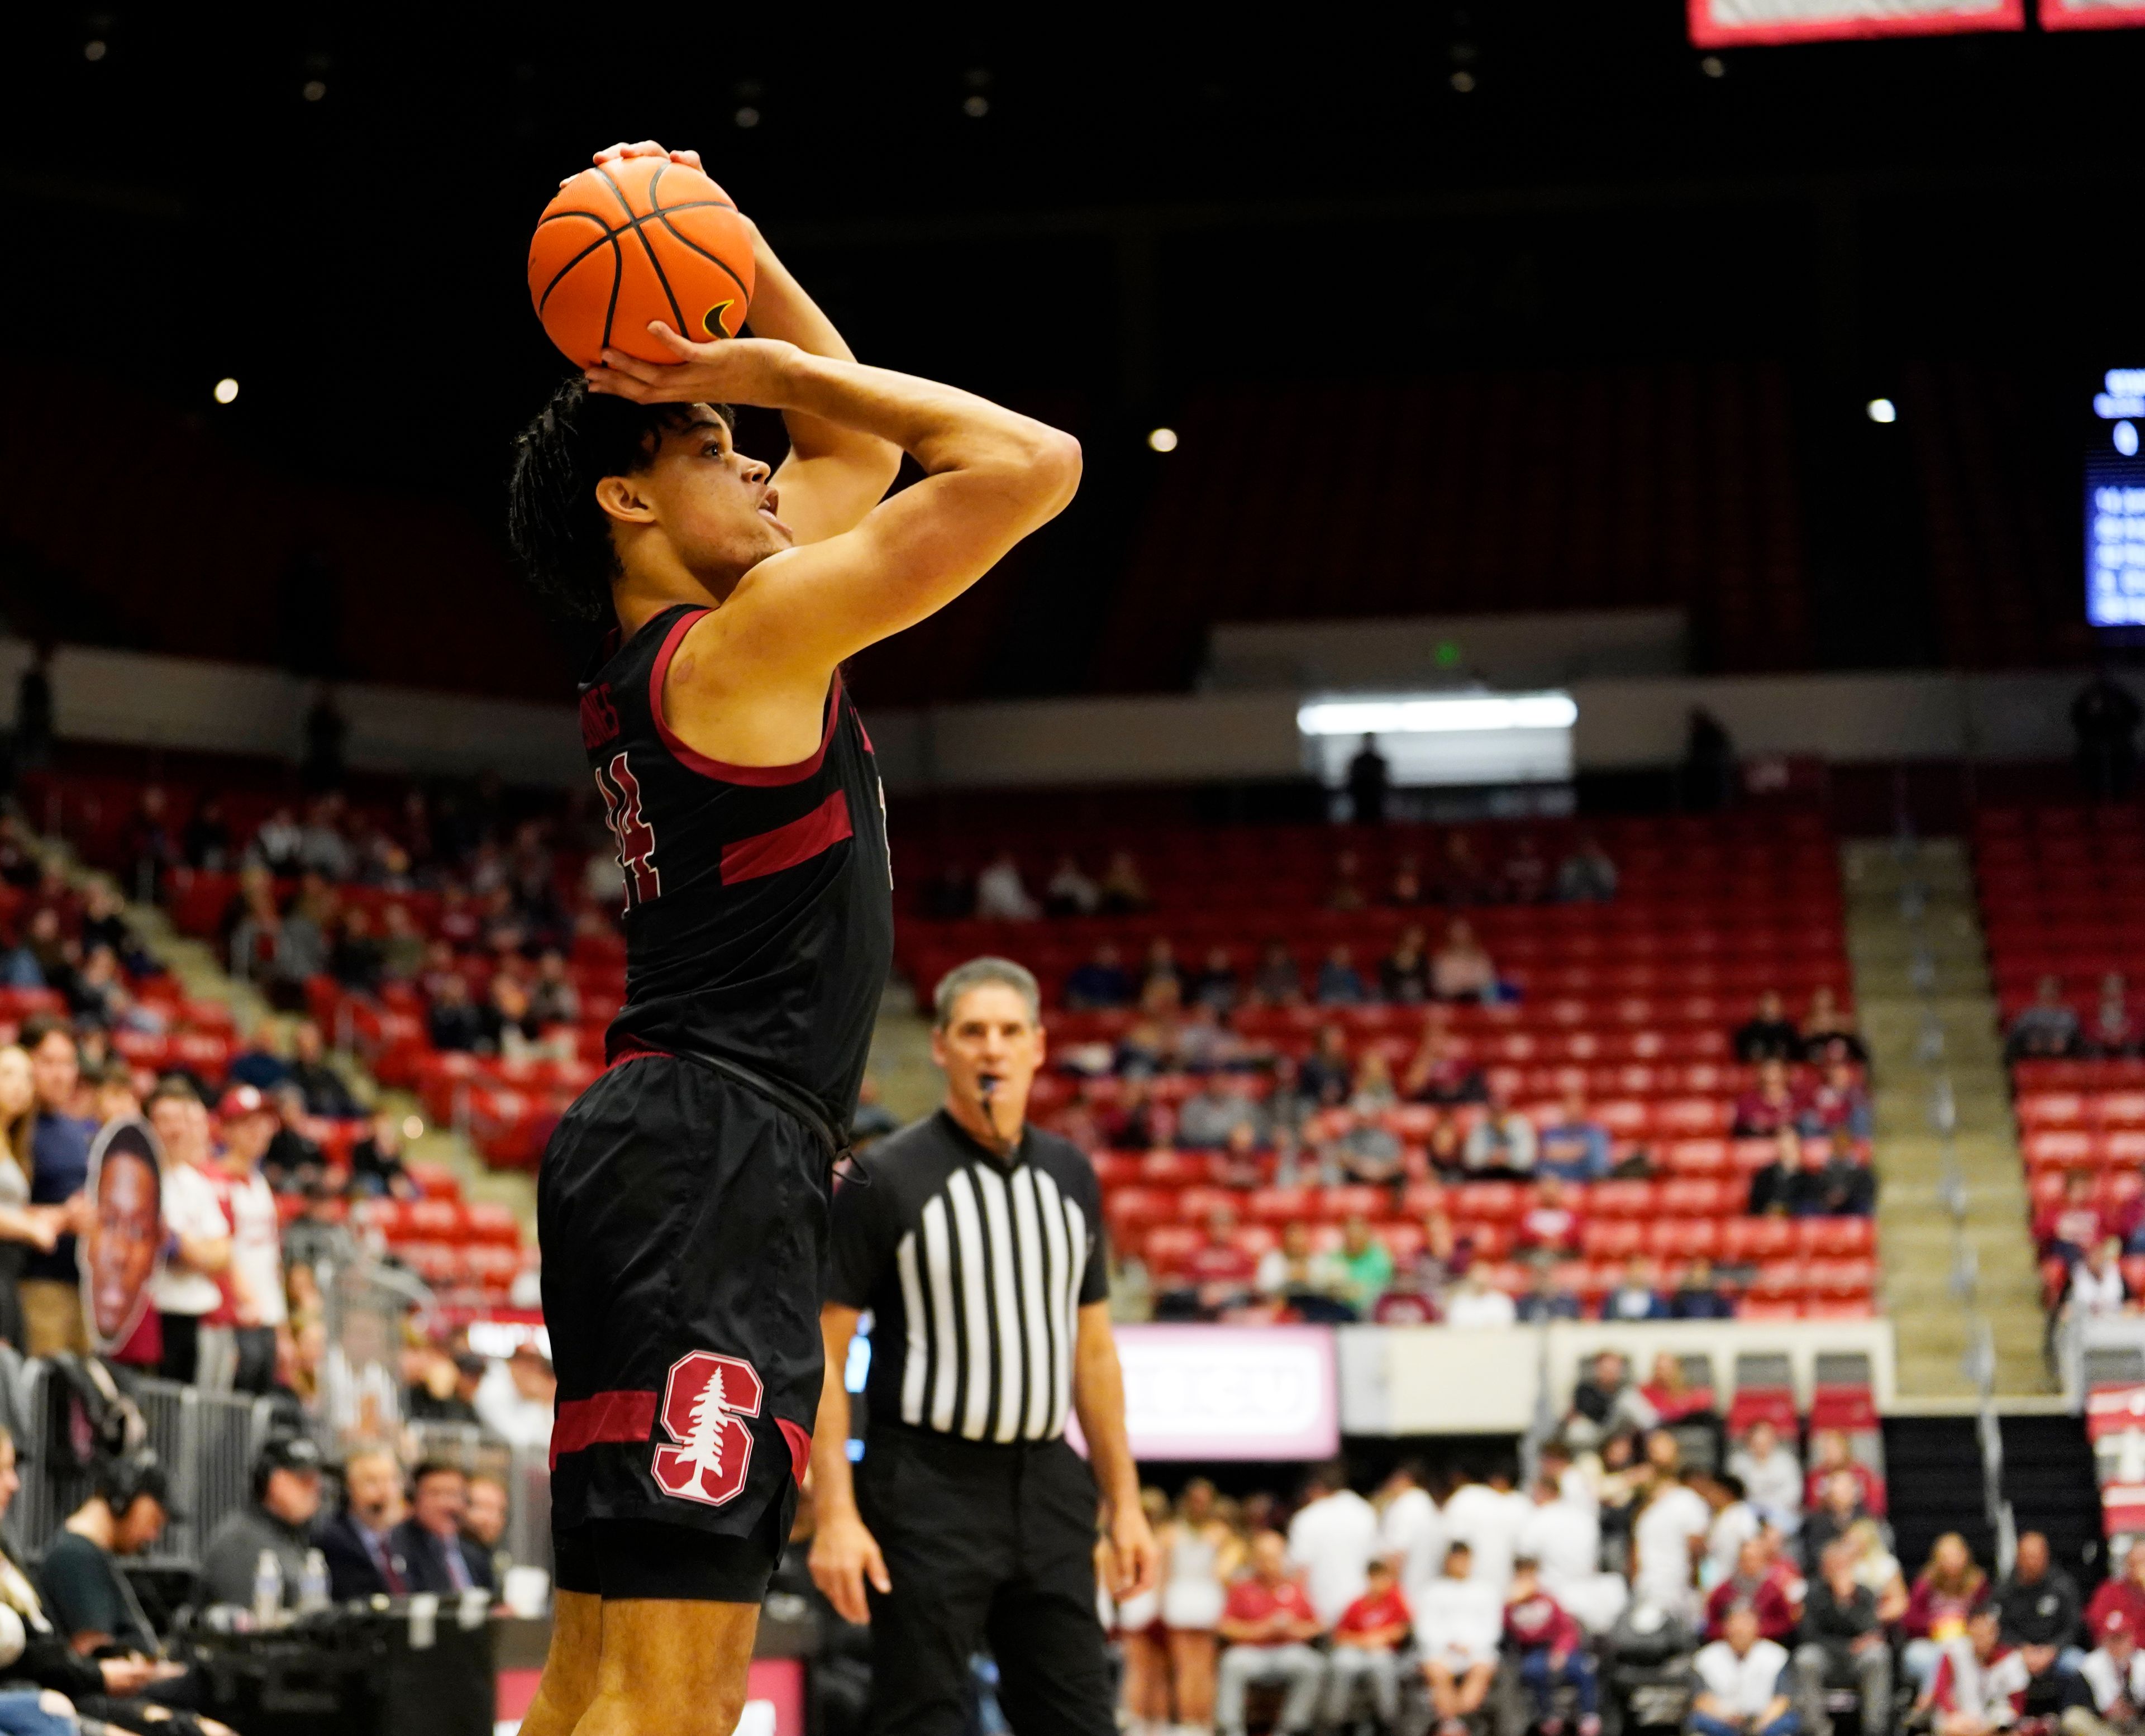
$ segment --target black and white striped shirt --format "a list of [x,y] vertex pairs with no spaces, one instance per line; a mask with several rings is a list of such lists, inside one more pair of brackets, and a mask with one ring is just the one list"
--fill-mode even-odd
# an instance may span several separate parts
[[1077,1309],[1107,1296],[1099,1186],[1087,1158],[1068,1142],[1029,1128],[1009,1158],[988,1152],[943,1111],[877,1143],[860,1159],[867,1182],[845,1184],[836,1195],[832,1216],[829,1301],[873,1311],[872,1360],[865,1392],[869,1416],[978,1441],[1040,1440],[1062,1435],[1070,1406]]

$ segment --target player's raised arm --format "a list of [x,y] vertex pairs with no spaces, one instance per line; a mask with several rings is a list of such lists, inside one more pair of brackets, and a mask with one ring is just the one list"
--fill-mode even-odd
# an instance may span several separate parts
[[924,479],[877,505],[854,530],[814,545],[789,549],[758,563],[742,577],[719,613],[724,644],[768,669],[821,677],[844,658],[933,614],[973,583],[1022,539],[1061,512],[1077,489],[1082,460],[1073,437],[959,390],[883,370],[809,354],[789,344],[758,339],[692,345],[659,324],[650,328],[679,361],[662,367],[610,351],[589,378],[591,389],[644,402],[728,401],[796,411],[888,440],[916,459]]
[[[888,440],[790,407],[783,411],[792,449],[774,475],[784,517],[799,545],[814,544],[854,528],[883,496],[899,468],[901,451]],[[830,320],[800,286],[754,224],[754,278],[749,320],[754,336],[787,341],[811,355],[849,362],[856,357]],[[637,156],[663,156],[696,171],[704,167],[697,151],[667,151],[657,142],[615,145],[595,154],[596,163]]]

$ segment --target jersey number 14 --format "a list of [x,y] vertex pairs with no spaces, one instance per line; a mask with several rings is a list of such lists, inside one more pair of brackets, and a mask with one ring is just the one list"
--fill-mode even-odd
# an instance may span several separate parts
[[625,875],[627,911],[660,896],[660,876],[654,860],[655,832],[643,813],[640,789],[625,752],[620,752],[605,766],[598,767],[594,775],[605,807],[606,821],[618,846],[618,860]]

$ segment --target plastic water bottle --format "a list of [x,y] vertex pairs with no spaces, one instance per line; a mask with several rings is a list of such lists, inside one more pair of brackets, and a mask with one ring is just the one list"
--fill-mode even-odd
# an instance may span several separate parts
[[264,1548],[259,1554],[253,1584],[252,1612],[256,1627],[265,1629],[276,1625],[281,1616],[284,1581],[280,1563],[274,1550]]
[[298,1609],[301,1614],[308,1614],[327,1609],[330,1601],[328,1574],[324,1555],[321,1549],[309,1549],[305,1559],[299,1590]]

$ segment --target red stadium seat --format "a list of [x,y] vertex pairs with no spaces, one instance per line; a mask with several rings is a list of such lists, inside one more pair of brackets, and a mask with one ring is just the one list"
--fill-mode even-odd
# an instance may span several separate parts
[[1596,1219],[1586,1222],[1581,1234],[1581,1248],[1587,1260],[1597,1261],[1609,1261],[1629,1258],[1642,1251],[1647,1226],[1636,1220]]
[[1722,1259],[1739,1265],[1789,1256],[1794,1251],[1799,1236],[1795,1222],[1784,1217],[1730,1218],[1723,1224]]
[[1585,1209],[1589,1216],[1595,1219],[1643,1218],[1652,1215],[1659,1209],[1656,1184],[1643,1181],[1610,1181],[1594,1183],[1588,1190]]
[[1287,1187],[1273,1186],[1257,1188],[1244,1196],[1244,1215],[1256,1221],[1275,1223],[1310,1220],[1315,1214],[1314,1190],[1307,1186],[1299,1185]]
[[1875,1247],[1874,1225],[1867,1218],[1817,1217],[1798,1221],[1796,1226],[1800,1252],[1809,1256],[1824,1258],[1869,1257]]
[[1646,1251],[1661,1259],[1693,1260],[1700,1258],[1713,1260],[1718,1258],[1721,1241],[1721,1221],[1712,1217],[1663,1217],[1655,1220],[1646,1226]]
[[1739,1211],[1744,1201],[1744,1189],[1725,1186],[1718,1178],[1682,1176],[1660,1184],[1657,1209],[1664,1217],[1714,1217]]

